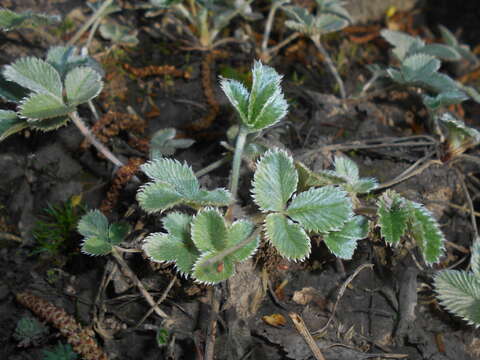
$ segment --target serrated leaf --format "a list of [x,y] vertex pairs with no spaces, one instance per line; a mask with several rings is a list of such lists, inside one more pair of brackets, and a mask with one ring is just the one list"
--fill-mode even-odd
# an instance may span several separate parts
[[23,119],[19,118],[16,113],[17,112],[5,110],[0,110],[0,141],[2,141],[9,136],[22,130],[27,127],[28,127],[28,123]]
[[304,191],[309,189],[312,187],[318,187],[327,185],[342,184],[346,183],[346,180],[342,177],[338,176],[334,171],[325,170],[318,173],[313,172],[306,166],[302,163],[297,161],[295,163],[295,167],[298,173],[299,178],[297,188],[298,191]]
[[266,153],[258,162],[256,171],[254,175],[253,188],[253,195],[255,203],[260,207],[262,211],[281,211],[285,209],[287,202],[297,188],[298,179],[298,175],[293,164],[293,160],[286,152],[279,150],[273,150]]
[[163,158],[150,161],[141,166],[142,171],[153,180],[168,184],[181,195],[190,198],[194,198],[197,196],[200,189],[198,181],[194,174],[193,170],[187,165],[179,162],[175,160]]
[[440,73],[434,73],[418,82],[419,84],[429,90],[439,93],[446,91],[458,91],[459,87],[455,81],[447,75]]
[[326,187],[311,189],[299,194],[293,198],[285,213],[294,220],[301,224],[306,230],[324,233],[341,229],[346,222],[353,216],[352,208],[352,204],[345,191],[333,186],[324,186]]
[[217,210],[210,208],[202,210],[197,214],[192,222],[192,228],[191,232],[193,241],[196,247],[202,252],[220,251],[225,249],[227,245],[227,228],[223,217]]
[[191,139],[175,139],[176,135],[176,129],[172,128],[166,128],[158,131],[153,135],[150,144],[150,159],[154,160],[160,158],[164,156],[169,156],[174,154],[177,149],[184,149],[189,147],[196,141]]
[[26,118],[35,120],[39,120],[53,118],[66,115],[74,110],[74,108],[65,105],[62,100],[50,94],[44,93],[38,93],[32,95],[23,101],[20,106],[20,115]]
[[157,182],[155,183],[150,183],[142,186],[137,194],[137,200],[144,211],[151,213],[163,211],[182,203],[185,198],[169,184],[161,182]]
[[412,49],[422,47],[424,46],[424,42],[420,39],[401,32],[392,30],[385,29],[381,31],[382,37],[392,45],[395,47],[392,51],[399,61],[403,61]]
[[[229,227],[227,235],[226,243],[227,248],[230,248],[243,241],[251,235],[255,226],[249,221],[244,220],[240,220],[235,222]],[[259,242],[259,236],[257,236],[244,246],[228,256],[232,257],[233,261],[238,262],[244,261],[248,258],[253,255],[258,246]]]
[[423,53],[419,53],[408,57],[402,62],[401,71],[405,82],[410,82],[427,81],[429,76],[438,71],[440,67],[441,63],[439,60],[432,56]]
[[234,264],[231,258],[227,256],[222,260],[211,265],[205,264],[205,260],[206,261],[217,254],[211,252],[207,252],[202,255],[197,261],[194,266],[193,271],[193,277],[199,282],[207,284],[214,284],[225,280],[231,277],[234,273]]
[[40,25],[53,23],[59,21],[60,19],[58,16],[42,14],[36,14],[30,11],[26,11],[22,13],[16,13],[8,9],[0,8],[0,28],[5,31],[9,31],[23,26],[27,23],[32,23],[35,25]]
[[307,257],[310,253],[311,248],[310,239],[304,230],[299,225],[294,223],[283,215],[276,213],[272,213],[267,216],[265,222],[266,235],[268,239],[283,257],[293,260],[302,260]]
[[450,61],[457,61],[461,59],[461,55],[454,47],[446,45],[440,44],[428,44],[421,48],[419,52],[433,56],[434,56],[443,60]]
[[227,206],[231,203],[232,199],[231,194],[228,190],[220,188],[214,190],[208,191],[210,190],[200,190],[198,194],[194,199],[194,201],[199,203],[203,206],[213,206],[218,207]]
[[18,60],[12,64],[4,67],[3,74],[7,80],[14,82],[28,89],[38,93],[47,94],[57,98],[61,101],[62,97],[63,88],[59,73],[56,70],[52,65],[40,59],[32,57],[26,57]]
[[91,68],[85,67],[76,67],[67,74],[65,80],[65,87],[67,100],[69,105],[74,106],[87,102],[98,96],[102,89],[103,83],[99,74]]
[[359,170],[357,165],[354,161],[349,158],[345,156],[335,156],[334,162],[335,172],[338,176],[345,178],[350,183],[356,182],[359,178]]
[[442,305],[450,312],[464,319],[469,323],[478,327],[480,324],[480,281],[473,274],[464,271],[448,270],[443,270],[436,275],[434,279],[434,283],[437,293],[437,297]]
[[326,34],[339,31],[349,25],[349,21],[345,19],[335,15],[327,14],[322,14],[317,16],[314,22],[315,32],[322,34]]
[[431,264],[438,261],[443,251],[445,238],[432,214],[423,205],[410,201],[409,202],[409,208],[410,206],[409,216],[408,229],[417,245],[421,250],[424,258],[427,264]]
[[353,193],[360,194],[364,194],[368,193],[378,187],[378,181],[374,178],[362,178],[357,181],[349,186],[348,191]]
[[381,234],[387,243],[392,244],[397,244],[405,233],[407,227],[408,211],[404,199],[394,192],[390,191],[386,191],[382,196],[377,203],[378,208],[377,213],[379,218],[379,222]]
[[56,117],[47,119],[39,120],[31,119],[27,119],[28,126],[34,130],[45,131],[43,132],[55,130],[65,125],[66,125],[69,120],[69,116],[59,116],[61,117]]
[[429,108],[435,110],[439,108],[444,106],[448,106],[454,104],[459,104],[464,101],[468,99],[468,96],[464,92],[457,90],[447,90],[433,97],[426,95],[424,95],[422,99],[425,105]]
[[132,33],[131,28],[121,25],[114,23],[111,22],[100,25],[99,31],[102,37],[115,43],[131,46],[138,44],[138,40],[135,34],[136,33]]
[[104,237],[108,237],[108,230],[109,226],[107,218],[98,210],[92,210],[82,216],[81,220],[79,221],[77,229],[80,234],[85,237],[91,237],[95,236]]
[[95,256],[106,255],[112,251],[114,246],[119,244],[127,234],[129,230],[129,227],[125,225],[116,223],[110,225],[106,217],[99,210],[92,210],[83,216],[79,222],[77,230],[84,238],[82,245],[82,252]]
[[351,259],[357,246],[357,241],[366,237],[368,232],[368,223],[364,217],[360,216],[354,216],[351,220],[344,224],[343,228],[337,231],[331,232],[324,236],[324,242],[332,253],[336,256],[343,259]]
[[198,250],[191,239],[190,232],[190,225],[193,218],[188,215],[174,212],[167,215],[163,220],[164,227],[168,232],[168,234],[156,233],[149,235],[145,240],[143,249],[152,261],[161,262],[175,262],[177,267],[181,274],[186,275],[191,273],[194,265],[200,255]]
[[258,131],[266,128],[274,124],[282,119],[286,115],[288,106],[281,89],[280,85],[282,77],[271,67],[264,65],[260,62],[256,60],[252,72],[253,81],[249,98],[247,114],[248,114],[248,121],[244,124],[251,130]]
[[455,118],[450,112],[444,112],[441,116],[437,117],[441,125],[447,128],[447,134],[448,144],[450,148],[454,151],[458,149],[465,149],[480,142],[480,132],[474,128],[468,127],[462,120]]
[[50,64],[57,70],[63,80],[68,71],[77,66],[86,65],[87,61],[87,57],[81,56],[75,54],[76,50],[74,46],[54,46],[49,49],[47,54],[46,61]]
[[242,122],[246,124],[249,122],[248,115],[248,111],[249,93],[243,84],[236,80],[232,79],[227,79],[221,78],[220,85],[223,91],[232,105],[235,109],[239,115]]

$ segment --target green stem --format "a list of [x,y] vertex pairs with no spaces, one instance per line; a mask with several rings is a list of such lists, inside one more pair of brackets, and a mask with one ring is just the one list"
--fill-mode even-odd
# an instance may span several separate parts
[[248,130],[244,126],[240,126],[239,132],[237,137],[236,144],[232,166],[232,170],[230,186],[230,190],[232,194],[233,199],[235,200],[237,196],[238,187],[242,157],[244,149],[246,142],[246,138],[248,134]]
[[323,56],[329,70],[335,79],[339,87],[339,90],[342,100],[346,100],[346,94],[343,82],[331,58],[328,53],[322,45],[320,41],[320,35],[313,35],[315,36],[311,36],[311,39],[314,43],[317,49],[321,54]]

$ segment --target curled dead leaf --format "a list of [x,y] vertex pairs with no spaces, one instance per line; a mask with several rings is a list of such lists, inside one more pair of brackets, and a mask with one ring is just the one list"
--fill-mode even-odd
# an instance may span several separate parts
[[281,314],[277,314],[279,313],[275,314],[274,314],[263,316],[262,319],[265,323],[271,326],[276,327],[280,327],[285,326],[286,322],[286,318]]

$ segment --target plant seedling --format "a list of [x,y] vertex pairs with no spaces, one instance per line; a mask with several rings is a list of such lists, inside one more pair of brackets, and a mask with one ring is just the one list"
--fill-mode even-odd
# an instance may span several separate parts
[[0,110],[0,141],[13,134],[27,128],[42,131],[49,131],[57,129],[67,123],[70,118],[84,136],[102,153],[117,166],[123,166],[122,162],[94,137],[77,114],[77,107],[92,100],[101,92],[103,85],[102,79],[103,71],[98,63],[90,57],[76,54],[73,46],[58,46],[50,48],[45,60],[34,57],[24,57],[4,67],[0,81],[0,96],[7,101],[14,103],[17,107],[17,111],[7,110]]
[[192,48],[203,50],[211,50],[220,45],[229,41],[229,39],[224,39],[218,40],[220,33],[230,22],[234,18],[239,15],[250,18],[254,15],[251,11],[250,6],[253,0],[244,0],[240,1],[233,7],[231,3],[224,1],[217,2],[209,1],[196,1],[190,0],[186,1],[180,0],[150,0],[150,4],[154,7],[162,9],[167,9],[171,10],[174,16],[178,19],[184,30],[191,37],[190,41]]
[[13,336],[15,340],[19,341],[19,347],[25,347],[35,345],[42,341],[49,332],[47,327],[41,323],[35,318],[26,316],[21,318],[17,323]]
[[48,25],[60,22],[60,17],[53,15],[44,14],[38,13],[34,13],[30,11],[26,11],[21,13],[17,13],[8,9],[0,8],[0,29],[4,31],[9,31],[14,30],[20,28],[35,28],[42,25]]
[[446,146],[444,160],[446,160],[459,155],[463,153],[470,148],[480,143],[480,132],[466,125],[462,120],[458,119],[452,114],[447,112],[437,116],[439,124],[446,129],[446,138],[445,142]]
[[343,1],[337,0],[316,0],[317,11],[315,15],[310,13],[307,9],[297,6],[289,6],[283,7],[292,20],[286,21],[285,25],[294,30],[303,33],[311,39],[318,50],[324,58],[328,68],[337,83],[342,100],[345,100],[346,94],[343,82],[330,56],[321,43],[321,36],[325,34],[336,32],[346,27],[352,21],[349,12],[343,6]]
[[193,145],[195,141],[191,139],[179,138],[181,139],[176,139],[176,129],[172,128],[167,128],[157,131],[152,137],[150,144],[150,159],[154,160],[160,158],[164,156],[169,156],[174,155],[177,149],[185,149]]
[[451,270],[442,270],[434,277],[434,284],[440,304],[444,306],[451,313],[465,320],[469,324],[474,325],[477,329],[480,325],[480,314],[478,310],[480,307],[480,239],[475,239],[471,248],[471,254],[470,267],[471,271]]

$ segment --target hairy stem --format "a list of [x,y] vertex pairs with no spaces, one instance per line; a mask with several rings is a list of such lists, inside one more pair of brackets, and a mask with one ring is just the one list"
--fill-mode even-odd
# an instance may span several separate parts
[[241,162],[242,164],[242,156],[246,142],[246,138],[249,131],[244,127],[240,126],[239,132],[237,137],[236,144],[232,166],[232,171],[230,185],[230,189],[233,199],[236,199],[237,195],[239,181]]
[[72,121],[89,142],[110,161],[115,165],[120,167],[124,165],[112,152],[100,142],[94,136],[89,129],[81,119],[76,111],[68,114]]
[[324,58],[328,68],[331,74],[332,74],[336,81],[339,87],[340,97],[341,95],[342,100],[346,100],[346,94],[343,82],[331,58],[328,53],[322,45],[320,41],[320,35],[314,35],[310,37],[312,38],[311,39],[314,43],[317,49],[321,54]]

